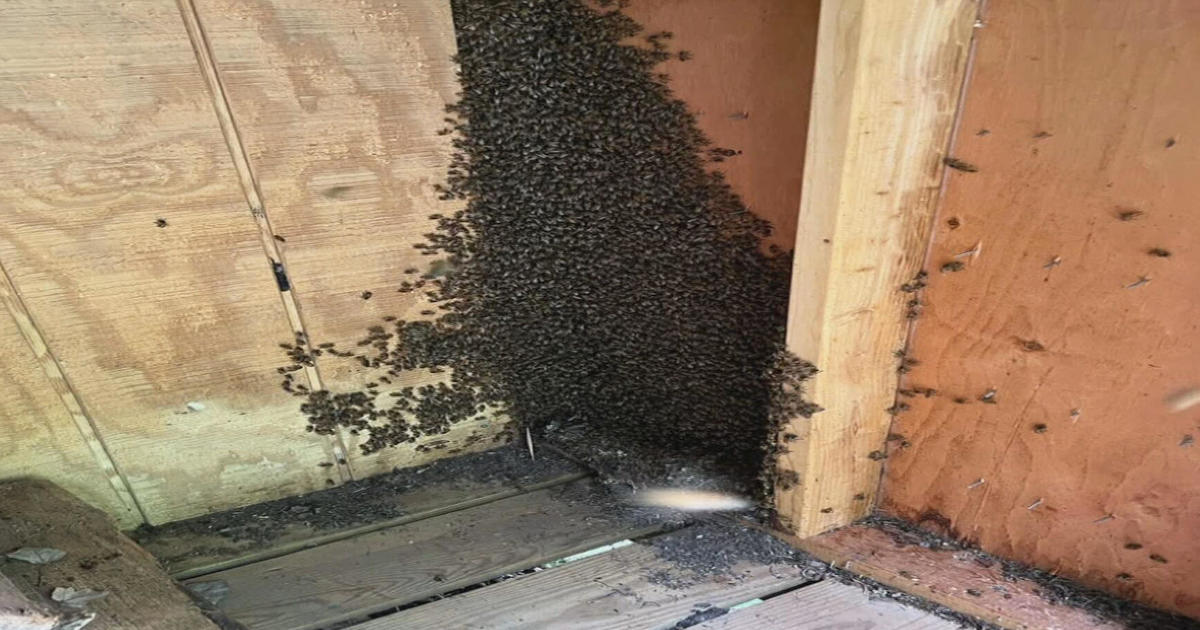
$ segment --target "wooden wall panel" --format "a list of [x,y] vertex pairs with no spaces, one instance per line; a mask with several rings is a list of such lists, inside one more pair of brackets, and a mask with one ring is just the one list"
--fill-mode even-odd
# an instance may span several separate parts
[[670,59],[660,67],[670,75],[671,89],[696,112],[701,129],[719,146],[744,152],[717,165],[751,211],[773,222],[775,229],[770,242],[789,250],[795,243],[816,44],[820,0],[634,0],[624,11],[644,26],[646,34],[667,30],[674,35],[667,43],[674,49],[691,53],[689,60]]
[[163,521],[325,486],[328,441],[304,433],[294,400],[279,392],[273,368],[280,362],[276,342],[291,335],[271,274],[175,3],[162,0],[129,0],[121,3],[25,0],[7,3],[0,52],[0,169],[5,183],[0,189],[5,218],[0,227],[0,259],[151,520]]
[[[936,397],[903,399],[913,407],[893,425],[909,448],[894,448],[886,464],[885,509],[978,543],[984,548],[1152,604],[1200,617],[1200,445],[1200,406],[1174,414],[1163,401],[1174,392],[1200,385],[1200,212],[1196,212],[1200,189],[1200,119],[1194,114],[1200,95],[1200,4],[1182,1],[1062,0],[1036,2],[990,1],[953,154],[979,171],[951,173],[929,262],[932,274],[911,352],[920,362],[906,378],[906,387],[936,388]],[[954,259],[967,264],[960,272],[938,273],[938,267]],[[982,243],[979,257],[953,257]],[[979,399],[995,389],[994,405]]]
[[[437,134],[445,126],[445,105],[457,99],[454,28],[448,0],[337,2],[314,0],[196,0],[196,5],[274,233],[284,239],[279,245],[307,331],[314,343],[330,341],[349,348],[386,315],[422,320],[421,311],[431,308],[421,292],[397,293],[409,267],[426,271],[431,260],[412,247],[436,226],[429,214],[455,212],[458,202],[439,201],[433,186],[444,181],[451,154],[450,136]],[[407,444],[366,457],[359,453],[352,436],[347,436],[351,463],[358,477],[416,464],[445,453],[420,454]],[[351,360],[323,356],[318,363],[324,385],[334,391],[358,388],[375,377]],[[450,448],[470,433],[496,433],[503,422],[481,419],[460,424],[448,435]],[[393,383],[391,388],[435,382],[445,376],[413,371]],[[491,440],[482,440],[476,448],[492,446]]]
[[116,475],[115,484],[125,492],[118,493],[109,477],[117,471],[107,471],[97,460],[39,363],[30,345],[8,313],[0,313],[0,446],[0,479],[28,477],[48,478],[88,503],[113,515],[123,527],[134,527],[142,521],[142,517],[120,478]]

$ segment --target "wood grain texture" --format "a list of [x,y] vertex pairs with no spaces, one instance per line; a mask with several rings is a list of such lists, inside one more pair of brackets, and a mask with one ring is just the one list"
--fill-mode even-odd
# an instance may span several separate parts
[[[990,2],[954,154],[979,168],[976,173],[953,173],[949,180],[930,259],[932,268],[982,241],[984,253],[959,274],[933,274],[925,299],[929,304],[916,329],[913,355],[922,361],[906,379],[907,387],[936,387],[939,396],[915,399],[893,428],[912,445],[889,458],[883,507],[894,513],[977,543],[986,549],[1133,599],[1200,617],[1200,479],[1200,451],[1186,436],[1200,436],[1200,409],[1172,413],[1163,401],[1174,392],[1200,384],[1200,273],[1200,215],[1194,210],[1200,189],[1195,166],[1200,157],[1200,123],[1192,106],[1200,100],[1200,5],[1163,1],[1139,7],[1116,1],[1058,0],[1044,3]],[[981,404],[979,397],[994,387],[996,404]],[[1149,253],[1161,247],[1169,258]],[[1143,275],[1151,282],[1131,287]]]
[[[457,87],[453,23],[448,0],[424,0],[400,3],[384,0],[349,4],[306,0],[195,0],[210,42],[215,61],[273,232],[285,240],[271,243],[285,262],[306,330],[313,342],[332,342],[350,348],[387,314],[410,320],[428,319],[421,311],[432,308],[422,292],[397,293],[400,282],[417,280],[406,269],[426,271],[431,260],[413,247],[435,228],[432,213],[452,214],[462,203],[438,200],[434,185],[444,181],[451,156],[450,135],[437,135],[446,126],[444,106],[456,100]],[[358,452],[355,436],[345,436],[357,477],[420,464],[461,446],[461,440],[474,433],[489,438],[502,429],[503,422],[481,417],[459,424],[452,433],[435,438],[452,440],[447,449],[421,454],[409,443],[367,457]],[[327,356],[317,359],[325,387],[337,391],[359,388],[374,377],[353,360]],[[392,388],[439,382],[443,376],[415,370],[392,382]],[[469,450],[485,448],[493,442],[484,438]]]
[[352,626],[352,630],[393,630],[441,627],[475,630],[517,628],[600,630],[619,628],[626,630],[650,630],[671,628],[698,609],[713,607],[727,607],[804,583],[801,572],[794,567],[745,564],[734,568],[740,579],[706,579],[685,588],[667,588],[650,578],[654,575],[688,575],[675,565],[659,558],[651,548],[640,543],[430,603]]
[[871,598],[859,588],[827,580],[769,599],[763,603],[729,613],[714,620],[694,626],[698,630],[955,630],[959,625],[917,609],[904,606],[895,602]]
[[[171,3],[143,0],[114,3],[24,0],[5,5],[5,31],[0,43],[0,140],[0,170],[9,184],[0,189],[6,219],[0,227],[0,259],[115,461],[150,519],[157,522],[324,487],[326,474],[317,464],[330,458],[327,443],[304,433],[294,400],[278,391],[273,370],[279,359],[275,342],[291,335],[272,276],[241,192],[177,8]],[[189,401],[204,407],[188,413]]]
[[232,592],[221,606],[231,617],[253,629],[307,630],[366,615],[524,569],[617,540],[650,533],[655,527],[624,522],[612,510],[584,500],[588,486],[583,483],[525,494],[494,503],[367,534],[269,560],[208,575],[199,580],[225,580]]
[[1039,630],[1050,628],[1061,630],[1117,630],[1121,626],[1099,622],[1084,610],[1051,603],[1038,594],[1039,585],[1027,579],[1008,577],[997,562],[986,566],[975,561],[975,556],[944,549],[933,549],[899,540],[889,533],[872,527],[853,525],[817,536],[802,539],[783,534],[779,536],[831,565],[872,579],[885,585],[915,595],[1009,630]]
[[[279,286],[279,293],[285,316],[294,336],[293,342],[302,346],[311,352],[312,348],[289,280],[279,280],[279,274],[287,279],[287,269],[280,254],[278,243],[265,210],[258,182],[250,166],[245,147],[230,108],[228,95],[214,60],[211,44],[198,14],[193,0],[177,0],[181,17],[213,103],[213,108],[228,149],[251,215],[257,228],[259,240]],[[354,477],[346,453],[343,428],[325,436],[332,451],[336,473],[342,482]],[[316,364],[307,363],[302,365],[299,374],[311,392],[325,389]]]
[[624,12],[644,26],[644,34],[665,31],[672,32],[671,49],[690,53],[690,60],[667,60],[660,69],[670,75],[670,89],[696,113],[700,128],[718,146],[744,152],[716,165],[752,212],[772,222],[774,230],[769,242],[788,250],[794,245],[798,213],[817,36],[818,0],[632,0]]
[[7,451],[0,459],[0,479],[30,477],[49,479],[85,501],[110,513],[123,527],[134,527],[142,522],[143,518],[124,480],[116,469],[104,446],[95,435],[91,423],[43,342],[40,334],[13,290],[4,271],[0,266],[0,298],[8,308],[6,313],[0,314],[0,442]]
[[822,3],[813,94],[788,325],[788,348],[822,370],[811,383],[809,397],[826,409],[809,419],[796,418],[785,431],[797,437],[783,444],[790,451],[780,458],[781,473],[776,498],[783,524],[801,535],[811,535],[852,521],[870,510],[882,465],[872,454],[883,449],[897,380],[895,351],[903,346],[907,296],[897,288],[914,276],[922,261],[942,175],[942,161],[955,115],[976,13],[975,0],[896,2],[889,0],[829,0]]
[[204,630],[218,627],[205,617],[173,580],[161,569],[153,557],[119,532],[115,522],[102,512],[85,504],[49,482],[37,480],[18,480],[0,483],[0,551],[21,547],[48,547],[67,552],[63,559],[49,564],[35,565],[12,561],[0,563],[4,573],[22,588],[46,596],[57,587],[88,588],[109,593],[106,597],[89,603],[89,610],[97,613],[96,619],[86,627],[91,630]]
[[168,524],[147,537],[138,536],[138,543],[154,554],[175,579],[187,579],[270,559],[378,530],[405,524],[482,505],[528,492],[564,484],[584,478],[585,473],[572,473],[535,482],[516,485],[501,479],[487,482],[459,481],[448,483],[432,483],[417,489],[396,494],[394,501],[395,509],[403,516],[339,530],[320,529],[313,526],[305,515],[298,515],[271,541],[264,543],[248,540],[232,540],[215,532],[203,533],[193,531],[185,527],[175,528],[176,524]]

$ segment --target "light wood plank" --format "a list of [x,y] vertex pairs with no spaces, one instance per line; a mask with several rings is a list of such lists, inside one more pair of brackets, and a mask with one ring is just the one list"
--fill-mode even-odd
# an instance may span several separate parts
[[[984,253],[962,273],[935,274],[925,295],[929,305],[913,335],[913,355],[922,361],[906,377],[905,387],[934,387],[941,396],[911,399],[912,409],[897,417],[895,430],[912,444],[889,459],[882,505],[887,511],[972,541],[985,549],[1141,602],[1200,618],[1200,461],[1200,446],[1188,444],[1200,436],[1200,409],[1175,413],[1167,402],[1172,394],[1200,385],[1200,214],[1195,207],[1200,191],[1200,120],[1193,107],[1200,99],[1200,3],[1153,2],[1153,10],[1117,0],[1049,0],[1037,3],[989,2],[954,153],[980,170],[950,175],[931,252],[932,267],[982,241]],[[979,396],[992,387],[998,391],[995,404],[980,404]],[[1143,212],[1123,222],[1119,212]],[[1150,283],[1132,286],[1145,274]]]
[[1031,630],[1045,628],[1064,630],[1115,630],[1124,626],[1098,621],[1085,609],[1052,604],[1039,593],[1041,585],[1024,578],[1009,578],[999,563],[981,563],[971,554],[945,549],[933,549],[902,541],[895,534],[871,527],[854,525],[813,537],[802,539],[780,534],[781,538],[834,566],[865,576],[890,587],[898,589],[1010,630]]
[[[564,484],[584,478],[587,473],[571,473],[546,479],[523,481],[518,485],[507,481],[475,482],[469,480],[435,483],[394,496],[394,504],[403,516],[339,530],[318,529],[309,524],[305,515],[297,515],[275,538],[265,545],[246,540],[231,540],[216,533],[199,533],[183,527],[184,523],[167,524],[145,537],[138,535],[138,542],[158,558],[176,579],[187,579],[265,560],[374,531],[418,521],[482,505],[528,492]],[[355,500],[347,495],[346,500]]]
[[714,620],[695,626],[696,630],[956,630],[959,625],[914,608],[910,608],[892,601],[871,599],[859,588],[827,580],[769,599],[763,603],[729,613]]
[[[98,440],[89,443],[81,432],[81,428],[91,433],[89,420],[77,407],[78,403],[62,378],[56,384],[43,369],[49,363],[56,369],[56,363],[42,344],[43,360],[39,361],[31,346],[29,338],[22,334],[10,313],[0,313],[0,440],[7,452],[0,459],[0,478],[40,477],[51,480],[87,502],[108,512],[124,527],[135,527],[143,520],[130,494]],[[0,283],[0,295],[8,305],[17,298]],[[34,329],[35,342],[40,340],[40,334]],[[100,458],[96,458],[96,449],[100,450]],[[18,314],[25,314],[22,305]]]
[[[274,273],[287,276],[287,269],[280,254],[278,243],[265,210],[258,183],[248,161],[245,148],[230,109],[227,92],[217,70],[210,43],[196,10],[193,0],[178,0],[181,16],[202,74],[212,97],[213,107],[251,214],[258,230],[259,240]],[[299,306],[289,281],[276,281],[280,285],[280,297],[288,323],[295,336],[295,343],[310,347],[308,332],[300,316]],[[342,482],[353,478],[344,443],[345,431],[340,429],[326,437],[333,452],[335,471]],[[304,363],[299,371],[311,392],[325,389],[317,365]]]
[[217,626],[207,619],[180,588],[159,566],[153,557],[119,532],[114,521],[102,512],[86,505],[60,488],[44,481],[20,480],[0,483],[0,550],[7,551],[21,547],[47,547],[67,553],[62,559],[48,564],[36,565],[13,561],[0,563],[0,569],[26,592],[47,595],[57,587],[87,588],[110,593],[105,597],[91,602],[87,608],[98,615],[87,627],[91,630],[214,630]]
[[[276,289],[176,5],[158,0],[87,4],[68,0],[21,0],[5,4],[0,71],[0,170],[8,184],[0,190],[5,219],[0,227],[0,260],[109,451],[151,520],[157,522],[325,487],[327,474],[318,464],[333,459],[327,443],[304,432],[294,399],[280,393],[273,369],[280,363],[277,342],[292,336]],[[189,401],[204,407],[189,413]]]
[[[444,106],[456,99],[455,35],[448,0],[329,2],[314,0],[194,0],[212,46],[215,61],[271,226],[286,241],[273,243],[285,261],[310,339],[350,347],[387,314],[410,320],[428,319],[421,311],[431,308],[422,292],[398,293],[401,281],[417,279],[405,269],[426,270],[431,259],[412,247],[436,227],[429,214],[452,214],[462,203],[438,200],[434,185],[444,181],[451,158],[450,136],[437,133],[446,126]],[[420,464],[457,449],[481,450],[493,444],[491,439],[505,423],[480,417],[457,425],[444,448],[423,454],[407,443],[367,457],[358,452],[356,436],[346,435],[355,475],[364,476]],[[356,389],[378,377],[354,361],[326,355],[317,360],[325,386],[336,391]],[[446,375],[414,370],[380,389],[384,401],[389,390],[442,381]],[[461,444],[472,433],[484,438],[469,446]]]
[[780,484],[775,495],[784,524],[804,536],[849,523],[869,511],[882,466],[870,453],[883,450],[897,381],[895,350],[902,347],[907,327],[904,302],[910,297],[897,289],[921,267],[943,170],[942,161],[955,117],[976,11],[976,0],[830,0],[822,2],[812,104],[788,326],[788,348],[822,370],[810,384],[810,397],[826,409],[810,419],[797,418],[785,431],[798,437],[784,445],[791,451],[780,458],[780,469],[798,474],[799,482]]
[[231,617],[253,629],[304,630],[354,618],[517,571],[624,538],[642,535],[655,530],[657,526],[625,522],[612,508],[577,499],[589,486],[581,482],[567,487],[537,491],[490,504],[371,533],[270,560],[212,574],[199,580],[224,579],[232,591],[222,607]]
[[397,630],[411,628],[453,627],[474,630],[516,628],[603,630],[617,627],[627,630],[649,630],[669,628],[701,606],[727,607],[798,585],[806,581],[796,567],[743,564],[732,568],[738,579],[707,579],[683,589],[663,587],[650,578],[658,572],[681,576],[687,575],[672,563],[662,560],[648,546],[636,544],[548,570],[416,607],[353,626],[353,630]]

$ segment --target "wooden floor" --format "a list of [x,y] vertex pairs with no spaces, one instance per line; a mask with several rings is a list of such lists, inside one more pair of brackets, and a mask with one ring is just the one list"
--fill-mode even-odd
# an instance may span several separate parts
[[[59,628],[53,621],[43,624],[42,619],[63,621],[91,617],[87,630],[217,630],[218,626],[207,618],[189,596],[173,582],[150,554],[119,532],[116,521],[49,482],[25,479],[0,482],[0,594],[18,595],[41,615],[29,615],[27,610],[0,607],[0,630]],[[70,588],[87,598],[89,592],[98,597],[84,603],[78,600],[78,610],[52,603],[72,597],[52,597],[52,593],[68,594]],[[21,550],[53,552],[37,561],[14,559]]]
[[[870,600],[859,588],[830,581],[810,582],[796,566],[741,563],[728,576],[700,577],[659,556],[652,545],[658,536],[694,536],[689,527],[667,531],[656,521],[633,519],[589,498],[594,489],[590,480],[567,477],[518,494],[491,494],[474,502],[457,496],[452,507],[428,510],[401,523],[331,535],[309,545],[291,539],[285,550],[236,558],[206,559],[203,566],[193,563],[177,572],[188,575],[185,585],[217,584],[229,590],[218,606],[231,618],[251,630],[392,630],[420,628],[501,628],[646,629],[698,628],[949,629],[952,623],[894,602]],[[158,547],[177,550],[184,541]],[[681,579],[692,583],[680,588]]]

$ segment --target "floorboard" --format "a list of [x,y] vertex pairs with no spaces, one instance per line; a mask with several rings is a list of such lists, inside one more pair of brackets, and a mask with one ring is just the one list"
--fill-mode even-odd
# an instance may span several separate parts
[[696,626],[694,630],[954,630],[959,625],[915,608],[910,608],[892,601],[871,599],[859,588],[827,580],[768,599],[760,604],[735,611]]
[[677,577],[685,574],[671,563],[659,558],[648,545],[635,544],[523,577],[485,587],[352,626],[351,630],[403,630],[426,628],[460,628],[466,630],[490,630],[512,628],[591,630],[646,630],[670,628],[698,610],[730,606],[801,584],[805,581],[799,569],[787,566],[743,565],[734,568],[737,578],[705,578],[686,588],[668,588],[652,577],[664,573]]
[[229,616],[253,630],[310,630],[377,612],[512,573],[618,540],[656,532],[658,526],[624,520],[610,508],[583,499],[592,488],[588,480],[561,487],[541,490],[401,526],[380,530],[272,559],[222,571],[189,582],[224,580],[231,591],[221,607]]
[[477,481],[451,481],[435,483],[410,491],[397,493],[394,500],[395,509],[403,515],[363,525],[338,529],[324,529],[313,526],[301,515],[285,525],[277,536],[265,543],[248,540],[234,540],[213,531],[199,531],[175,524],[168,524],[138,538],[140,544],[158,558],[175,579],[188,579],[243,565],[265,560],[377,530],[409,523],[494,502],[526,492],[565,484],[586,477],[586,472],[568,472],[549,477],[516,482],[505,480]]

